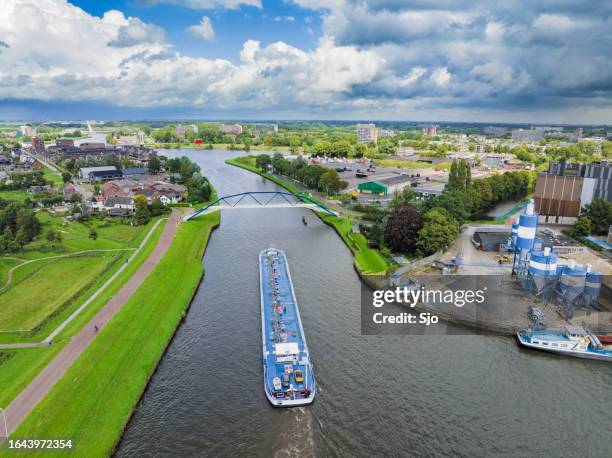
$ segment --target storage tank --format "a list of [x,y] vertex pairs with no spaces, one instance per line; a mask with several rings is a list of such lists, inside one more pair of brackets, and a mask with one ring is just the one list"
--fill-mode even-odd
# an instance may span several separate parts
[[517,218],[516,217],[513,221],[511,229],[511,234],[512,246],[515,247],[518,234],[519,223]]
[[585,305],[594,305],[598,301],[600,293],[601,285],[603,278],[603,274],[600,272],[591,268],[591,266],[587,266],[586,276],[585,281],[584,293]]
[[529,261],[528,271],[536,287],[537,293],[539,293],[556,281],[557,275],[557,255],[550,250],[550,248],[546,248],[542,251],[532,251]]
[[572,263],[572,264],[565,266],[561,274],[559,282],[560,289],[562,294],[562,298],[566,306],[568,319],[573,317],[573,306],[575,301],[584,291],[587,271],[582,266]]
[[535,207],[533,198],[528,204],[524,213],[519,216],[519,225],[517,233],[517,238],[516,247],[521,250],[532,250],[536,236],[538,216],[535,213],[534,209]]

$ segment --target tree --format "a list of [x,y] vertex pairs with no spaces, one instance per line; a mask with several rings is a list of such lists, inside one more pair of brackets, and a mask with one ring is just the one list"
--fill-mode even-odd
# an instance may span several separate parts
[[63,172],[62,173],[62,179],[64,183],[66,183],[71,182],[72,178],[71,172],[65,171]]
[[270,156],[267,154],[261,154],[256,156],[256,166],[260,169],[264,171],[266,171],[268,167],[271,163],[272,162]]
[[396,207],[390,211],[384,230],[384,237],[385,243],[393,252],[405,254],[411,254],[415,252],[419,232],[423,226],[421,214],[411,204],[407,204]]
[[417,194],[410,186],[405,186],[401,191],[397,190],[394,192],[392,200],[390,204],[392,208],[402,205],[408,204],[416,198]]
[[468,162],[463,159],[459,160],[453,160],[450,167],[448,184],[447,185],[447,190],[465,190],[469,188],[471,183],[471,172],[470,167]]
[[71,203],[76,204],[81,202],[81,198],[80,194],[76,193],[72,193],[69,199]]
[[56,232],[53,230],[51,229],[47,232],[46,237],[47,241],[49,241],[52,245],[56,238]]
[[157,155],[151,155],[149,158],[147,166],[148,168],[149,173],[153,175],[159,174],[161,170],[161,162]]
[[152,202],[150,211],[152,216],[158,216],[162,214],[164,210],[164,205],[161,201],[160,198],[156,197]]
[[576,236],[587,236],[591,234],[592,227],[591,220],[588,216],[582,216],[578,218],[573,227],[573,234]]
[[348,184],[346,181],[341,180],[339,175],[337,171],[333,169],[328,169],[320,176],[318,184],[318,188],[324,191],[328,195],[332,194],[336,194],[342,189],[346,188]]
[[592,233],[599,235],[604,235],[608,233],[609,227],[612,223],[612,202],[600,199],[596,199],[583,208],[582,214],[590,219],[592,227]]
[[356,158],[362,158],[365,154],[367,151],[367,146],[361,143],[359,143],[355,145],[354,150],[354,154]]
[[150,219],[150,213],[149,211],[146,197],[142,195],[137,195],[134,200],[135,206],[135,211],[133,220],[136,225],[144,225],[148,223]]
[[423,227],[419,232],[417,243],[417,250],[419,254],[426,256],[442,250],[446,250],[451,243],[455,240],[459,232],[460,225],[445,208],[435,207],[423,215],[424,223]]
[[89,238],[93,239],[91,240],[96,240],[98,236],[96,229],[93,227],[91,227],[89,231]]
[[330,142],[326,141],[322,141],[314,145],[312,149],[312,153],[314,156],[318,156],[329,155],[332,153],[332,146]]
[[187,186],[189,198],[192,202],[203,202],[209,200],[211,193],[211,189],[209,181],[198,172],[193,174],[191,178],[186,182]]

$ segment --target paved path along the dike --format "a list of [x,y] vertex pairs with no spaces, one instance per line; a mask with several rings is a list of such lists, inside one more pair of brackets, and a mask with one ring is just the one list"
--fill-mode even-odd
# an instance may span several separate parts
[[[149,257],[121,289],[83,328],[80,332],[73,337],[69,343],[33,380],[4,410],[8,435],[12,434],[15,430],[32,410],[46,395],[97,335],[94,331],[94,325],[98,327],[101,331],[110,320],[131,297],[167,251],[171,244],[181,219],[181,213],[174,208],[156,246]],[[4,429],[0,422],[0,442],[6,439]]]

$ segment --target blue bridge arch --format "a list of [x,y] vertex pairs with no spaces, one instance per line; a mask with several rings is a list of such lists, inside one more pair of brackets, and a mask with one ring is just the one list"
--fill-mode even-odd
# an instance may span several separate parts
[[[184,217],[183,220],[188,221],[202,214],[207,213],[225,208],[271,208],[271,202],[279,197],[285,201],[280,205],[274,205],[274,208],[309,208],[313,210],[318,209],[333,216],[339,216],[337,212],[320,203],[313,199],[305,193],[294,194],[294,193],[279,191],[252,191],[223,196],[193,213]],[[242,206],[238,206],[245,198],[249,198],[258,205]],[[230,202],[230,199],[236,199],[236,202]],[[227,206],[220,206],[225,203]]]

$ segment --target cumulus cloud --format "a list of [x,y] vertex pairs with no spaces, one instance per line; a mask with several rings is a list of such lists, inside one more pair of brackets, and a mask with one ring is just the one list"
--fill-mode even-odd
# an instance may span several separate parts
[[[97,101],[128,107],[186,107],[216,109],[272,110],[278,117],[286,113],[324,117],[371,117],[469,119],[471,113],[524,122],[531,113],[545,114],[558,121],[576,120],[576,116],[608,121],[612,113],[612,65],[610,60],[612,36],[612,4],[593,0],[532,2],[525,0],[496,4],[483,0],[369,0],[338,0],[334,1],[286,0],[301,7],[322,12],[323,33],[314,49],[304,50],[281,41],[264,44],[252,39],[244,42],[238,61],[188,57],[166,42],[162,28],[113,10],[97,18],[63,0],[4,0],[0,15],[0,36],[7,47],[0,46],[0,98],[26,98],[42,100]],[[194,8],[260,6],[260,1],[189,0],[179,3]],[[187,30],[204,39],[213,39],[214,31],[208,15]]]
[[204,16],[201,20],[199,24],[188,27],[187,31],[193,35],[203,39],[207,41],[210,41],[214,39],[215,34],[210,17]]

